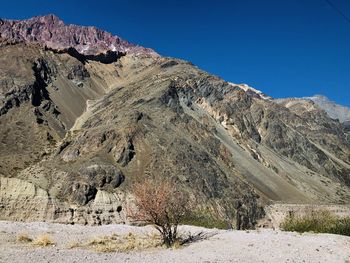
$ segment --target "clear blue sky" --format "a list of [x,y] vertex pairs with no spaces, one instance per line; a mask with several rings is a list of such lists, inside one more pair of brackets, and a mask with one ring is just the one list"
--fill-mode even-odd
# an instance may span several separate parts
[[[2,1],[0,9],[0,17],[4,18],[21,19],[43,14],[54,13],[67,23],[94,25],[120,36],[131,42],[155,49],[160,55],[182,58],[190,61],[205,70],[234,83],[246,83],[274,97],[297,97],[323,94],[339,103],[350,106],[350,23],[327,4],[326,0],[256,0],[206,1],[176,0],[172,1],[132,0],[117,1],[95,0],[74,1],[60,0],[19,0],[15,1]],[[350,17],[350,0],[330,0],[349,17]]]

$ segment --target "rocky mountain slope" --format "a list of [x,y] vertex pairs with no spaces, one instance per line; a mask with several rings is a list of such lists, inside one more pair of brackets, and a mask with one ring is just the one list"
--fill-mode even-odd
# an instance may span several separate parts
[[203,71],[186,61],[162,57],[152,50],[136,46],[95,28],[66,25],[56,17],[51,15],[22,21],[0,20],[0,49],[0,219],[25,220],[43,220],[68,223],[99,224],[127,222],[125,210],[132,201],[131,191],[134,183],[146,180],[161,180],[169,178],[189,194],[196,207],[195,213],[234,223],[238,208],[243,219],[242,227],[251,227],[263,214],[263,206],[272,202],[317,204],[322,203],[350,204],[350,136],[344,125],[331,118],[314,103],[300,103],[296,101],[277,101],[244,85],[232,84]]
[[345,125],[350,128],[350,108],[347,107],[342,105],[336,104],[335,102],[331,101],[326,97],[321,95],[314,95],[316,96],[309,97],[305,97],[305,99],[310,99],[322,109],[326,111],[326,112],[330,117],[334,119],[338,119],[339,121]]

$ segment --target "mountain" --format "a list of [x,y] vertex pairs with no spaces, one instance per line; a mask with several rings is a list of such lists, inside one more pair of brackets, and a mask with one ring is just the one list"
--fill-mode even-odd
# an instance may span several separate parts
[[330,117],[334,119],[338,119],[341,123],[346,123],[350,124],[350,108],[348,107],[337,104],[326,97],[321,95],[315,95],[311,97],[305,97],[305,99],[309,99],[316,103],[321,109],[325,110]]
[[1,42],[0,47],[0,219],[21,220],[32,220],[87,224],[103,224],[127,222],[126,213],[127,207],[132,204],[132,187],[135,182],[170,179],[189,195],[195,206],[194,215],[235,223],[236,211],[240,210],[243,227],[252,227],[264,214],[263,207],[270,202],[320,204],[348,204],[350,200],[350,136],[344,125],[333,119],[310,100],[277,101],[246,85],[229,83],[200,69],[186,61],[161,56],[151,49],[140,47],[96,28],[66,25],[53,14],[21,21],[1,20],[0,25]]
[[124,40],[119,37],[93,27],[85,27],[74,25],[65,25],[63,21],[56,16],[51,14],[51,15],[35,17],[27,20],[4,20],[0,19],[0,26],[1,38],[14,43],[22,42],[27,43],[35,43],[44,48],[48,48],[58,51],[66,51],[72,48],[76,50],[79,54],[86,55],[97,55],[109,52],[126,53],[144,53],[157,54],[151,49],[147,49],[130,43]]

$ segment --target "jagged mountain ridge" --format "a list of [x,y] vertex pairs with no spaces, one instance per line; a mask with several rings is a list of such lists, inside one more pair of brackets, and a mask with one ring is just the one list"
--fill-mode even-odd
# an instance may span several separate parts
[[42,46],[56,50],[63,50],[73,48],[77,50],[80,54],[87,55],[97,55],[109,52],[130,53],[148,53],[156,55],[156,52],[151,49],[132,44],[127,41],[95,27],[88,27],[73,25],[65,25],[63,21],[51,13],[50,15],[34,17],[26,20],[10,20],[0,19],[0,38],[8,40],[6,41],[32,43],[37,43]]
[[[244,85],[232,84],[202,71],[186,61],[161,57],[154,52],[125,52],[111,60],[96,59],[97,53],[86,55],[73,45],[78,54],[70,52],[70,46],[57,50],[31,40],[15,41],[10,37],[0,45],[0,208],[1,219],[32,220],[48,220],[58,222],[93,224],[102,224],[125,221],[125,208],[132,199],[130,195],[133,183],[137,181],[170,178],[189,194],[197,207],[197,213],[214,216],[218,219],[234,222],[236,210],[240,208],[245,226],[252,226],[263,214],[262,207],[269,202],[308,203],[350,203],[350,161],[349,134],[341,124],[314,105],[280,103]],[[39,24],[46,19],[36,18]],[[27,21],[17,22],[27,26]]]

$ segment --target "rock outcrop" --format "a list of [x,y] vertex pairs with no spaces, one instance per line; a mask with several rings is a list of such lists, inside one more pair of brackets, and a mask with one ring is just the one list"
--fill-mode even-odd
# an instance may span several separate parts
[[0,188],[1,192],[0,197],[1,220],[34,221],[46,221],[59,223],[100,225],[106,224],[126,222],[126,218],[120,213],[122,210],[122,201],[117,193],[112,193],[100,190],[95,193],[94,200],[87,205],[83,206],[75,205],[61,201],[56,198],[51,196],[50,193],[34,184],[28,182],[24,180],[13,178],[0,177]]

